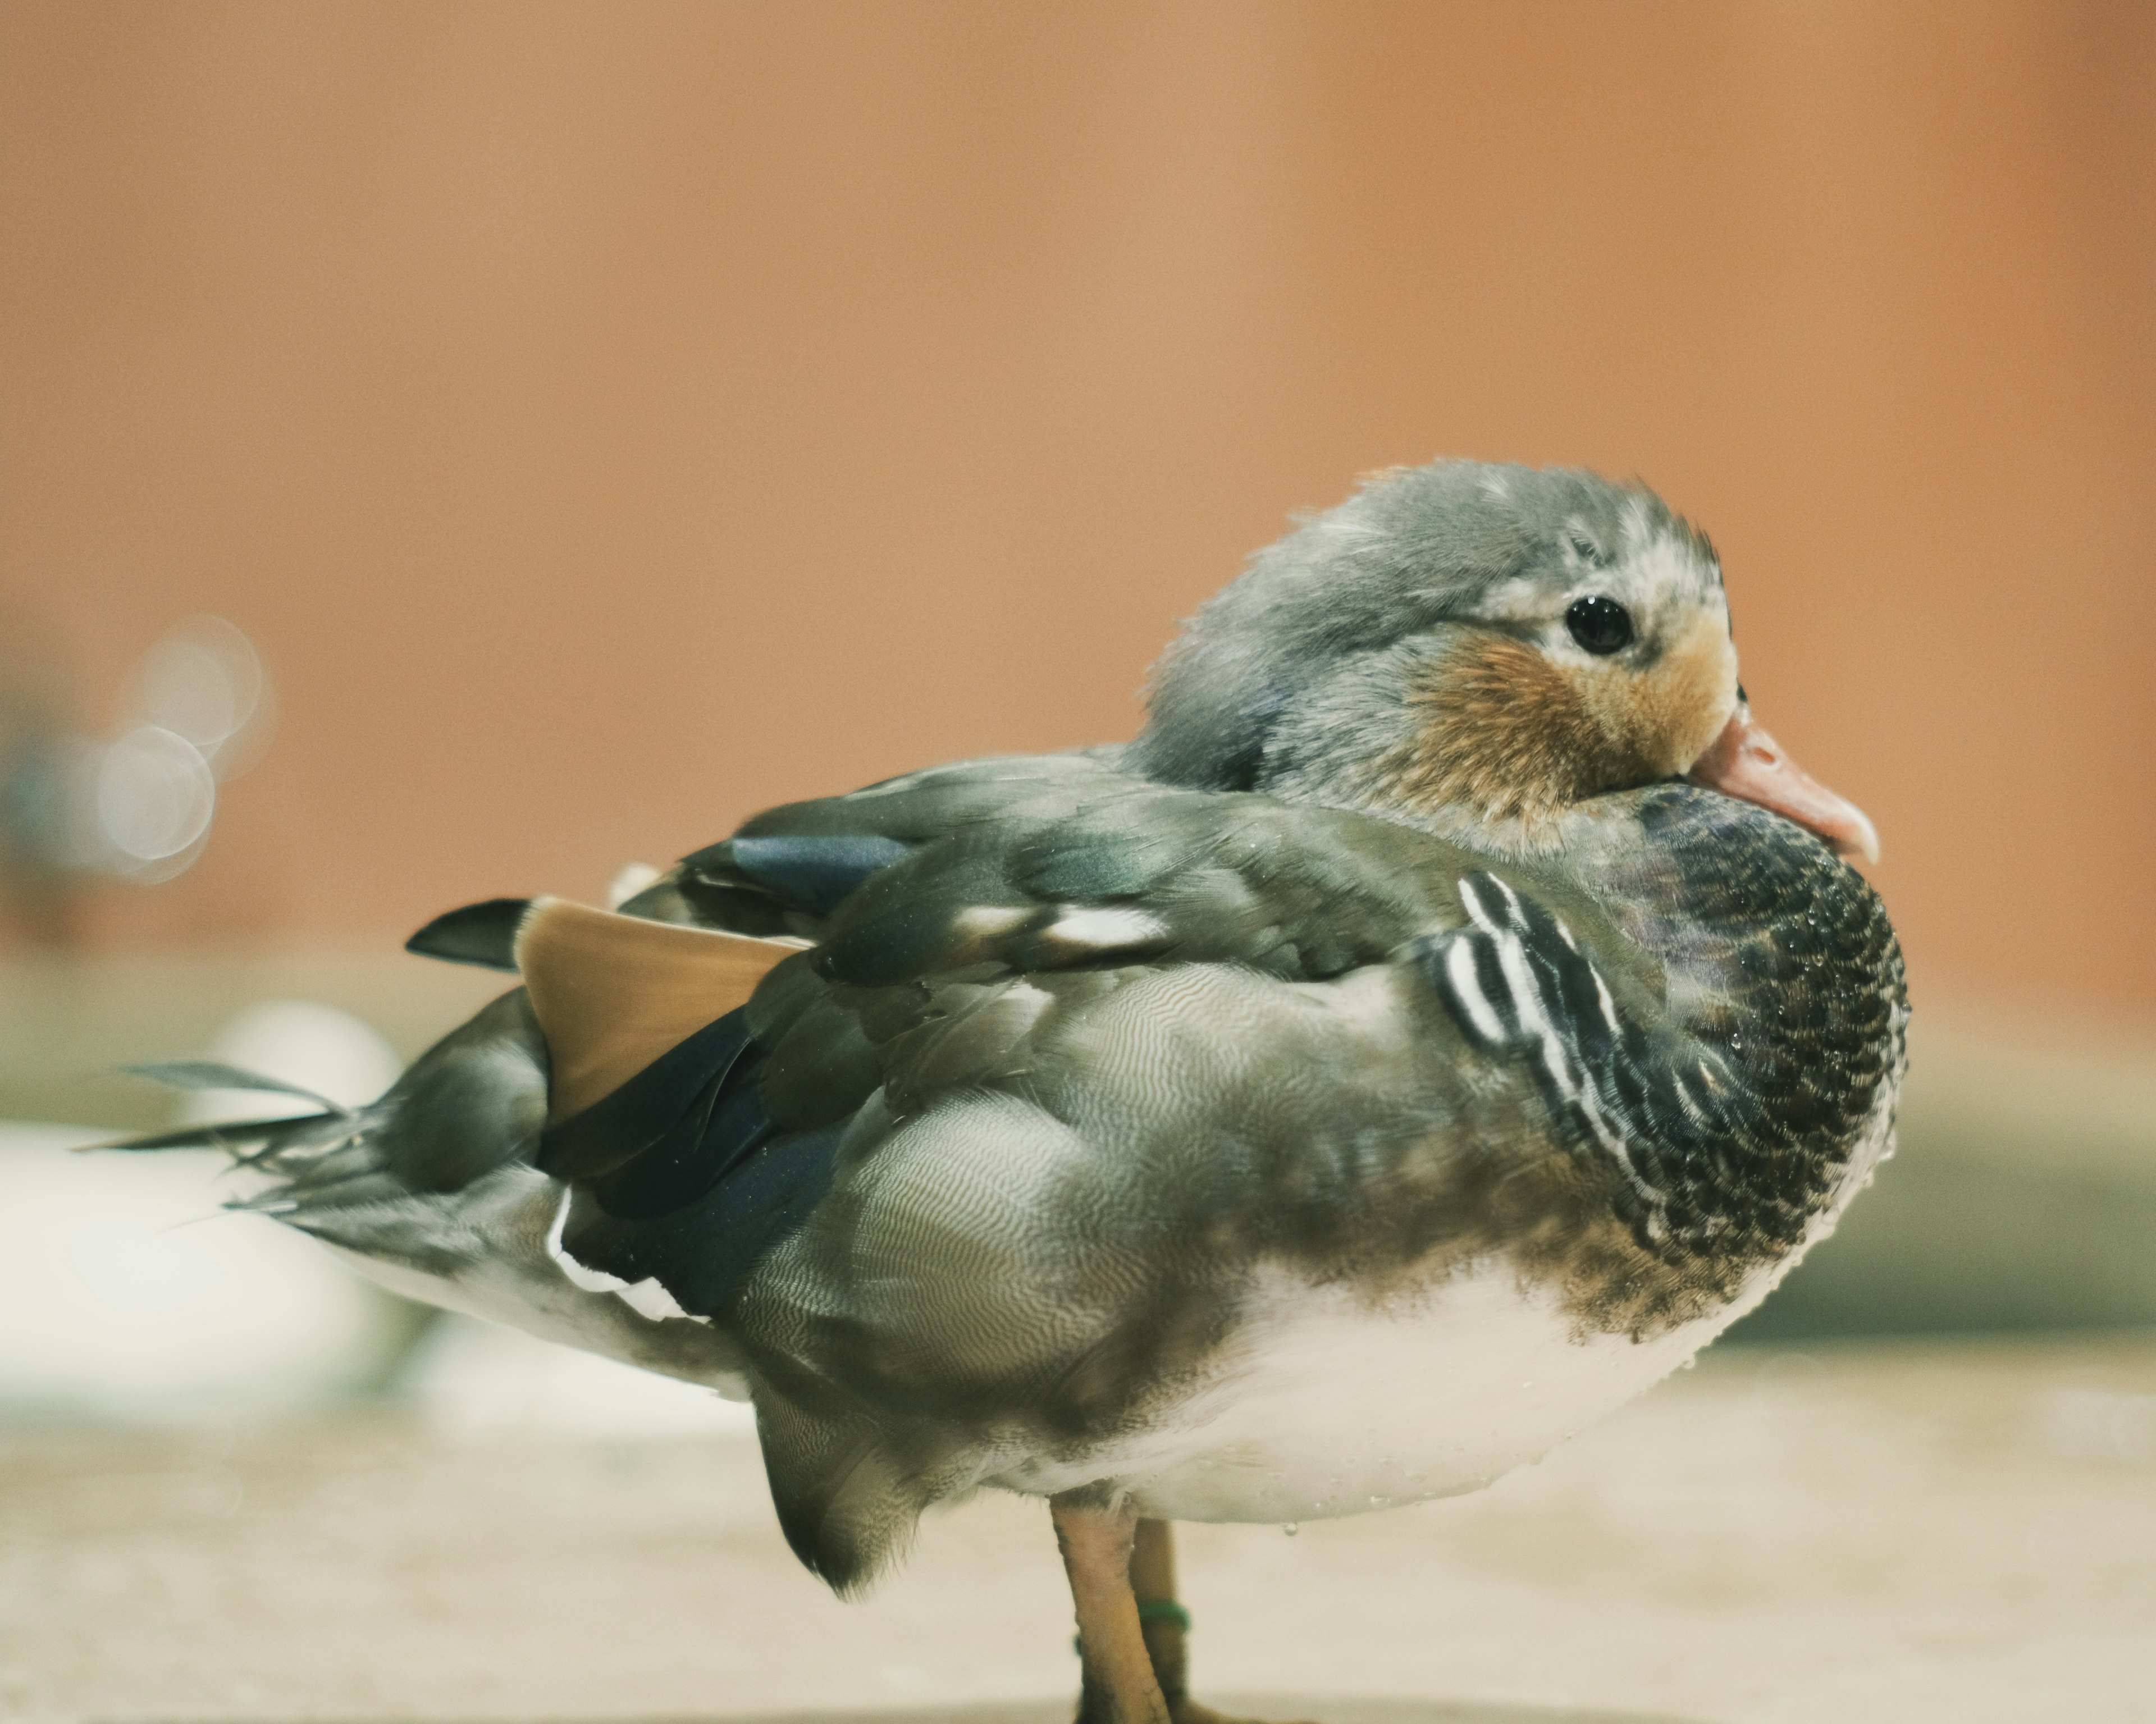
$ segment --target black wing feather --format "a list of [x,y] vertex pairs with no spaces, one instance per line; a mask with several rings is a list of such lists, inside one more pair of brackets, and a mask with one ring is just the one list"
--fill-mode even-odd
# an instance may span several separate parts
[[404,946],[408,952],[445,961],[514,973],[517,967],[514,953],[516,935],[531,900],[523,898],[499,898],[467,906],[438,916],[409,937]]
[[[759,887],[788,904],[817,915],[828,915],[877,871],[911,854],[911,846],[897,839],[873,834],[829,836],[742,836],[713,849],[724,852],[734,870]],[[718,859],[709,851],[684,859],[683,870],[701,876]],[[709,883],[722,884],[722,875]]]

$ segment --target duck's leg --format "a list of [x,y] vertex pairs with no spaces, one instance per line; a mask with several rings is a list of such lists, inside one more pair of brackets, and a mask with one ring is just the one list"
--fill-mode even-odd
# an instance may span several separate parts
[[1147,1651],[1156,1679],[1173,1716],[1179,1724],[1192,1709],[1188,1695],[1188,1617],[1178,1601],[1171,1522],[1140,1517],[1136,1526],[1130,1565],[1130,1578]]
[[1077,1724],[1173,1724],[1172,1713],[1153,1670],[1132,1585],[1133,1547],[1140,1518],[1130,1506],[1103,1506],[1081,1491],[1050,1499],[1051,1515],[1070,1585],[1078,1625],[1084,1677]]
[[1106,1510],[1075,1493],[1050,1500],[1051,1512],[1076,1607],[1083,1675],[1077,1724],[1254,1724],[1254,1721],[1235,1720],[1191,1700],[1187,1689],[1188,1617],[1177,1601],[1171,1524],[1138,1517],[1129,1506]]
[[1190,1619],[1178,1598],[1171,1522],[1141,1518],[1136,1528],[1131,1566],[1131,1578],[1144,1639],[1156,1679],[1167,1703],[1172,1724],[1254,1724],[1254,1721],[1233,1719],[1191,1699],[1188,1689],[1188,1639]]

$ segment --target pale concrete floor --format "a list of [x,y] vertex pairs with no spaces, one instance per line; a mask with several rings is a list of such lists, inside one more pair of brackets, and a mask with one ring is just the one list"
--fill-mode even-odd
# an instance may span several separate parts
[[[2063,1342],[1845,1345],[1804,1355],[1730,1352],[1712,1357],[1556,1455],[1476,1498],[1300,1528],[1187,1528],[1184,1561],[1203,1686],[1327,1723],[1676,1718],[1743,1724],[2156,1719],[2156,1337]],[[46,1430],[0,1436],[0,1716],[36,1720],[730,1720],[778,1716],[1041,1724],[1066,1717],[1074,1673],[1067,1603],[1041,1506],[990,1498],[930,1520],[911,1562],[865,1604],[841,1604],[793,1563],[774,1528],[751,1443],[453,1440],[388,1414],[195,1437]]]

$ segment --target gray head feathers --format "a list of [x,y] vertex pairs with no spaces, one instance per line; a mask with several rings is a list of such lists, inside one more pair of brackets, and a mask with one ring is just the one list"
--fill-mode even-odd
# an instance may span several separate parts
[[[1344,677],[1393,685],[1398,675],[1367,662],[1452,624],[1477,625],[1532,640],[1558,623],[1572,597],[1610,593],[1645,618],[1669,605],[1719,600],[1720,570],[1711,544],[1644,485],[1617,485],[1582,470],[1450,460],[1373,475],[1357,493],[1255,555],[1245,573],[1201,608],[1155,668],[1149,691],[1150,724],[1133,747],[1133,764],[1161,781],[1215,788],[1276,788],[1292,764],[1278,745],[1300,708],[1311,709],[1318,690]],[[1332,729],[1356,715],[1376,721],[1383,706],[1352,693],[1332,702],[1344,711],[1303,716]],[[1378,739],[1367,735],[1341,741],[1366,758]]]

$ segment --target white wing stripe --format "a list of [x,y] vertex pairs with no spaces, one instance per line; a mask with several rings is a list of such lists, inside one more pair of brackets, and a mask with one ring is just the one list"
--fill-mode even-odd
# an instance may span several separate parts
[[1472,950],[1467,938],[1455,940],[1445,957],[1446,974],[1458,1000],[1467,1013],[1476,1031],[1489,1044],[1500,1045],[1505,1039],[1503,1025],[1481,989]]

